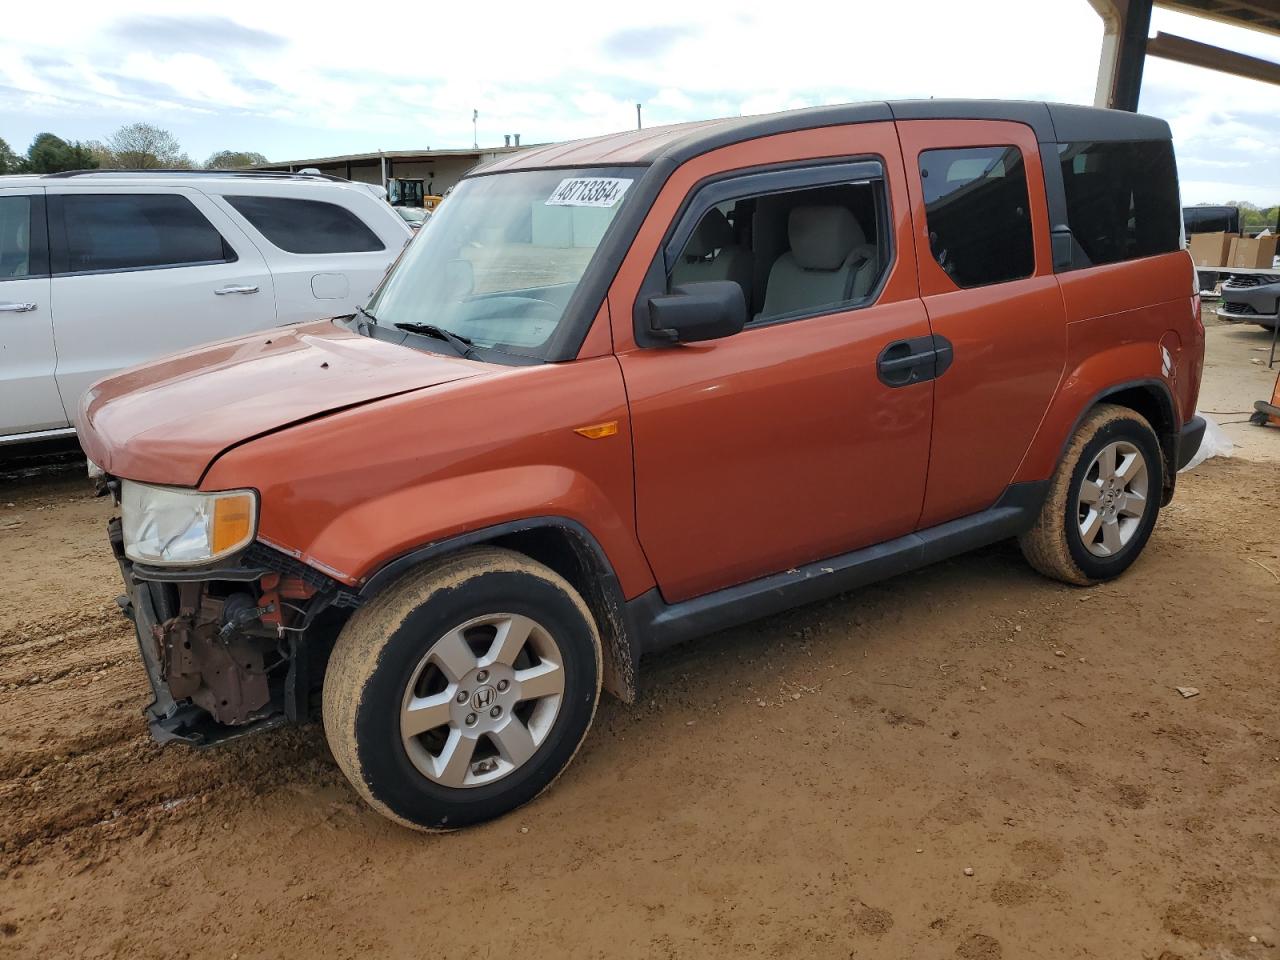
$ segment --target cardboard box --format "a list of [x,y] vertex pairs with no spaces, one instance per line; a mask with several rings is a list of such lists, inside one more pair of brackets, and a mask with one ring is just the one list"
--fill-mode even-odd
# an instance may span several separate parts
[[1228,252],[1228,259],[1224,265],[1232,267],[1270,269],[1276,253],[1278,237],[1273,236],[1254,238],[1239,237],[1232,239]]
[[1199,267],[1215,267],[1228,265],[1229,250],[1232,239],[1238,239],[1237,235],[1221,232],[1192,234],[1190,238],[1189,249],[1195,265]]

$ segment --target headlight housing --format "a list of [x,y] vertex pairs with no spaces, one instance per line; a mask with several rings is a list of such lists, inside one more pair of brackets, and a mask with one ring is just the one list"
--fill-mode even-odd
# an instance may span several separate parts
[[151,485],[123,480],[121,492],[121,512],[125,553],[131,560],[159,566],[178,566],[209,563],[234,553],[250,543],[256,532],[258,508],[256,490],[237,490],[207,493],[189,489]]

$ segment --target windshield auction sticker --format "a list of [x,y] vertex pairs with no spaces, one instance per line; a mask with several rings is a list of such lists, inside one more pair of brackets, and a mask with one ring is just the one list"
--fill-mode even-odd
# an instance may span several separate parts
[[553,205],[595,207],[611,207],[617,204],[634,181],[630,179],[590,177],[583,178],[570,178],[562,180],[545,202],[545,205]]

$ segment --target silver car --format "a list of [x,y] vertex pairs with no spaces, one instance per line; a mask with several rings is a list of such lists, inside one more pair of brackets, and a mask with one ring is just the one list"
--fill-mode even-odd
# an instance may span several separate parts
[[1217,312],[1219,317],[1232,320],[1254,322],[1267,329],[1274,329],[1280,321],[1280,276],[1252,274],[1232,274],[1221,286],[1221,299]]

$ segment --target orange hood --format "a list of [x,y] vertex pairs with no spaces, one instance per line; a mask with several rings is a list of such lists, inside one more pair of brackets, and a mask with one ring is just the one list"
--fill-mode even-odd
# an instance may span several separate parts
[[272,330],[208,345],[117,373],[93,385],[81,400],[76,423],[81,444],[89,458],[113,476],[168,485],[195,486],[215,458],[230,447],[305,420],[387,397],[482,374],[486,364],[435,354],[361,336],[327,320]]

